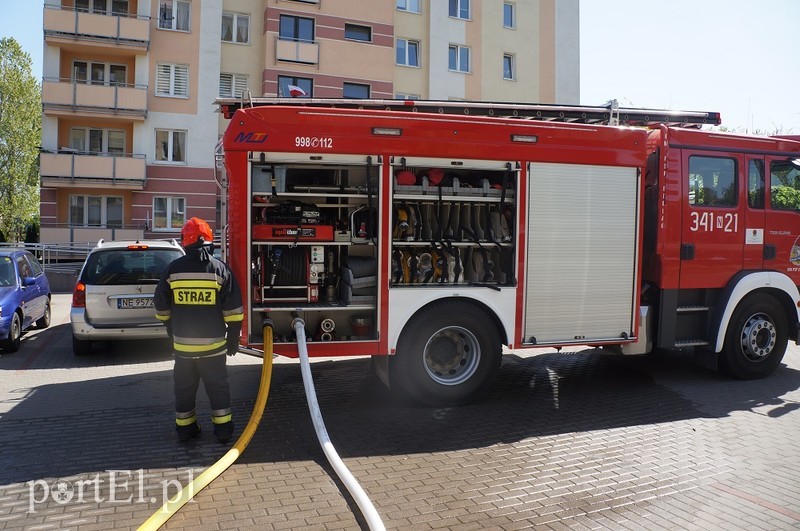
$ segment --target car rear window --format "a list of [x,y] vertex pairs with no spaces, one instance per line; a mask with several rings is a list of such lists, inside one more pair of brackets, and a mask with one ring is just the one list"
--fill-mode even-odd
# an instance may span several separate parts
[[99,251],[90,254],[83,271],[82,280],[85,284],[96,285],[115,285],[141,283],[145,284],[158,282],[163,271],[170,262],[182,255],[179,250],[163,249],[131,250],[124,249],[113,249],[115,250]]

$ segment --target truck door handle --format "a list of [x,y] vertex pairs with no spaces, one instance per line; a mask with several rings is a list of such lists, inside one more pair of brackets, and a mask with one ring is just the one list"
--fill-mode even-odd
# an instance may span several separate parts
[[695,256],[695,249],[694,244],[688,243],[682,243],[680,251],[680,260],[693,260]]
[[773,260],[776,258],[777,254],[776,246],[773,244],[766,244],[763,248],[763,260]]

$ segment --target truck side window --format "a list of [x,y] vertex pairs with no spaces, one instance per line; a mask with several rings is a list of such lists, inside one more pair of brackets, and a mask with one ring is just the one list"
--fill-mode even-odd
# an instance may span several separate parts
[[764,209],[764,203],[765,187],[764,178],[764,160],[751,160],[749,164],[748,173],[748,204],[751,208],[758,209]]
[[778,210],[795,210],[800,209],[800,169],[793,165],[788,161],[773,161],[770,166],[770,208]]
[[736,160],[731,158],[699,156],[689,156],[688,190],[689,204],[697,206],[732,207],[736,205],[737,186],[736,169]]

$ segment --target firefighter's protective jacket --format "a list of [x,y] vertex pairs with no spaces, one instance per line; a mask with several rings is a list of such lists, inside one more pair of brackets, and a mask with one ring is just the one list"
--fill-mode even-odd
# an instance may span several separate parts
[[210,246],[187,249],[186,255],[175,260],[166,268],[156,288],[154,299],[156,317],[166,325],[171,332],[174,349],[178,357],[195,358],[225,354],[228,342],[237,342],[243,318],[243,306],[241,293],[237,280],[225,264],[212,256]]

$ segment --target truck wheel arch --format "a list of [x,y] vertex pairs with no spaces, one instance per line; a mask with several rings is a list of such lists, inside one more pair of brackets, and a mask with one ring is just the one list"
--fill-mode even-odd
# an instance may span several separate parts
[[[789,322],[790,330],[800,322],[800,309],[798,305],[800,301],[800,292],[792,280],[785,274],[773,271],[760,271],[758,272],[742,272],[732,278],[719,298],[721,310],[712,322],[711,330],[713,334],[710,342],[714,347],[714,352],[718,354],[722,351],[726,333],[734,313],[740,302],[750,295],[757,292],[769,294],[777,300],[785,310]],[[796,333],[789,337],[796,339]]]
[[448,297],[425,305],[414,312],[403,329],[398,340],[397,351],[388,361],[388,378],[392,386],[399,385],[405,395],[430,406],[443,407],[465,404],[483,396],[493,384],[501,363],[503,338],[503,329],[497,316],[488,308],[477,301],[462,297]]

